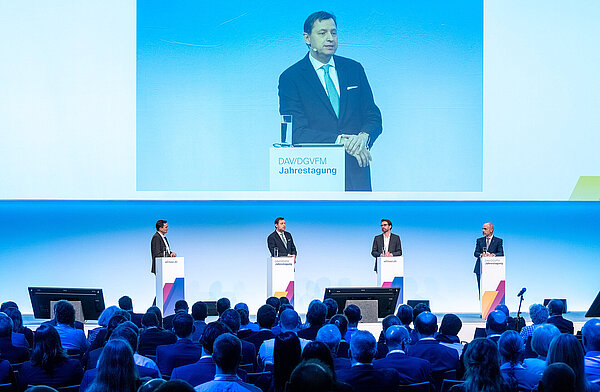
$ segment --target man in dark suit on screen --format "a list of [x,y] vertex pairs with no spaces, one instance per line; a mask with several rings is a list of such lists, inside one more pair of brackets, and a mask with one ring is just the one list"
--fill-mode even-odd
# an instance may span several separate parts
[[305,20],[303,38],[309,49],[309,53],[301,60],[290,67],[281,74],[279,81],[279,91],[280,113],[284,115],[292,115],[292,140],[293,144],[306,143],[337,143],[345,145],[345,191],[371,191],[371,183],[369,163],[371,159],[370,149],[382,130],[381,113],[374,101],[372,92],[363,68],[360,63],[350,59],[334,55],[337,49],[337,25],[335,15],[320,10],[312,14]]
[[[382,234],[374,237],[372,249],[372,256],[376,258],[379,257],[385,257],[402,256],[402,251],[400,236],[391,233],[392,223],[390,219],[382,219],[381,224]],[[374,270],[377,271],[377,264],[375,260],[375,265]]]
[[170,246],[166,237],[166,234],[168,230],[168,225],[166,220],[158,220],[156,223],[156,228],[157,232],[153,236],[151,242],[151,250],[152,260],[151,271],[154,275],[156,273],[155,260],[158,257],[177,257],[176,253],[171,251]]
[[286,225],[285,219],[282,217],[275,218],[275,231],[268,236],[267,241],[268,248],[272,257],[295,256],[297,255],[297,251],[290,233],[285,231]]
[[487,257],[504,256],[503,247],[503,240],[493,235],[494,229],[494,225],[489,222],[483,224],[482,231],[483,237],[478,238],[476,242],[476,247],[473,256],[477,258],[473,273],[476,273],[478,288],[480,292],[481,264],[480,257]]

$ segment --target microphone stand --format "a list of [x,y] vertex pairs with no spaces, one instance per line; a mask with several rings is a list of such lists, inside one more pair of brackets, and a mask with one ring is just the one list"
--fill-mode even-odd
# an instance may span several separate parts
[[[523,294],[520,296],[520,300],[517,315],[516,320],[516,324],[517,332],[521,333],[520,332],[522,328],[521,325],[521,319],[520,314],[521,310],[521,306],[524,299],[524,295]],[[525,324],[524,322],[523,324]]]

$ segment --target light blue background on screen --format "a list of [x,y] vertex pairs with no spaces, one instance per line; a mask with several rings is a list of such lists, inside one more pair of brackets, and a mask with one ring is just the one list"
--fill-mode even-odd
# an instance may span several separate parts
[[296,270],[296,308],[303,313],[312,299],[322,298],[325,287],[346,286],[375,286],[376,278],[370,253],[373,236],[379,233],[379,220],[383,215],[394,221],[393,231],[401,236],[405,260],[405,299],[428,298],[435,312],[478,312],[473,253],[476,236],[481,236],[482,215],[496,223],[496,235],[504,239],[507,262],[507,306],[516,312],[518,289],[527,287],[525,307],[549,297],[568,298],[570,310],[587,310],[597,293],[600,267],[597,261],[600,211],[598,202],[471,202],[209,201],[0,201],[0,216],[11,226],[4,233],[4,268],[0,296],[1,301],[15,300],[26,313],[32,313],[26,286],[81,287],[103,288],[106,304],[114,304],[121,295],[131,295],[137,312],[145,310],[154,299],[154,277],[150,272],[150,241],[156,219],[167,219],[170,227],[168,237],[173,249],[185,258],[187,301],[214,300],[227,295],[233,302],[246,301],[254,314],[266,297],[266,237],[273,229],[273,219],[280,214],[285,217],[298,249],[298,262]]
[[[257,2],[236,1],[213,3],[207,8],[203,2],[187,1],[177,2],[139,1],[137,7],[137,105],[136,166],[137,190],[210,191],[268,191],[268,147],[279,138],[277,83],[280,73],[304,56],[307,50],[301,36],[304,20],[310,13],[323,7],[323,3]],[[325,7],[337,15],[339,32],[339,55],[356,59],[364,66],[383,118],[383,133],[373,146],[372,179],[373,191],[444,192],[482,192],[483,167],[483,1],[465,1],[455,2],[438,1],[422,2],[383,2],[367,7],[363,1],[330,1]],[[167,159],[156,160],[163,153]]]

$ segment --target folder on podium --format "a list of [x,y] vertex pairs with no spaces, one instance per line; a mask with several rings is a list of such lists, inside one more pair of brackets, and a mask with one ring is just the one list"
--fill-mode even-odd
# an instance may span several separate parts
[[294,257],[288,256],[283,257],[269,257],[267,261],[267,297],[273,296],[278,298],[285,297],[290,301],[290,304],[294,305],[294,284],[295,274]]
[[376,257],[377,267],[377,287],[384,287],[399,288],[398,302],[396,308],[403,303],[403,294],[404,290],[403,286],[404,266],[404,258],[401,256],[394,257]]
[[156,259],[156,304],[161,310],[164,317],[175,313],[174,306],[176,301],[185,299],[184,259],[183,257],[162,257]]
[[480,257],[481,263],[480,298],[482,319],[486,319],[490,312],[494,310],[499,304],[505,304],[505,256],[498,256],[496,257]]

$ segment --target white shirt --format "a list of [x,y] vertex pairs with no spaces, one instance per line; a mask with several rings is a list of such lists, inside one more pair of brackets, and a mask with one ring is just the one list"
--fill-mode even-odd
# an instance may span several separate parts
[[[325,91],[327,93],[324,76],[324,70],[325,69],[321,68],[324,64],[320,62],[320,61],[316,59],[309,53],[309,58]],[[335,86],[339,97],[340,93],[340,90],[337,72],[333,56],[332,56],[330,60],[327,64],[332,65],[329,69],[329,74]]]
[[164,233],[159,232],[160,235],[166,247],[167,254],[171,255],[169,254],[171,253],[170,248],[168,242],[166,240],[164,235],[162,234]]
[[156,370],[158,373],[158,377],[162,377],[159,369],[155,362],[149,358],[148,358],[137,353],[134,353],[133,358],[134,356],[134,361],[136,365]]
[[389,248],[389,242],[391,237],[391,233],[389,236],[386,236],[384,233],[383,237],[384,243],[384,253],[388,252]]

